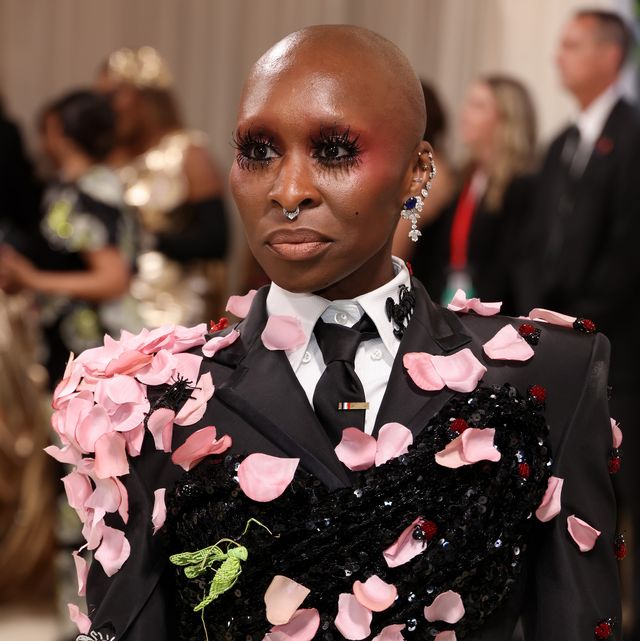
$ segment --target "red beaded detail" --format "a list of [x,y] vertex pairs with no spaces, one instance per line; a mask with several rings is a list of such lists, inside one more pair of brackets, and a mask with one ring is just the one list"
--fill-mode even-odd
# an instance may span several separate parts
[[617,449],[612,449],[610,455],[608,463],[608,470],[610,474],[615,474],[619,472],[621,465],[621,460],[620,451]]
[[597,329],[596,324],[592,320],[585,318],[577,318],[574,322],[573,327],[578,331],[588,334],[592,334],[596,333]]
[[539,343],[541,332],[542,331],[530,323],[522,323],[518,328],[518,332],[527,342],[532,345],[536,345]]
[[431,541],[438,533],[438,527],[433,521],[423,520],[417,524],[420,529],[424,534],[427,541]]
[[546,389],[540,385],[536,384],[528,387],[528,395],[529,399],[540,405],[544,405],[546,401]]
[[594,630],[596,640],[602,641],[606,640],[610,638],[612,633],[613,627],[612,623],[610,619],[599,622],[596,626]]
[[210,333],[214,333],[222,330],[228,327],[229,322],[227,317],[221,317],[218,322],[210,321]]
[[518,465],[518,473],[521,478],[525,480],[529,478],[530,474],[530,467],[528,463],[524,462],[523,462]]
[[617,560],[620,561],[626,557],[627,553],[627,549],[625,540],[623,534],[617,534],[614,544],[614,553]]
[[465,430],[469,428],[468,422],[461,418],[455,418],[449,425],[450,429],[458,434],[462,434]]

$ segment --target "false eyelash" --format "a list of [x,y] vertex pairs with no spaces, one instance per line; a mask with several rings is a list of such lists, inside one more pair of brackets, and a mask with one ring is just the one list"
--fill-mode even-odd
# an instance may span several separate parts
[[260,160],[250,157],[249,153],[252,147],[259,145],[265,145],[274,148],[273,141],[270,137],[261,132],[254,134],[250,128],[245,132],[235,131],[232,136],[232,145],[236,150],[236,161],[239,167],[243,169],[251,169],[260,168],[268,165],[271,159],[264,159]]
[[[359,163],[361,148],[358,142],[360,137],[351,135],[349,126],[340,132],[337,128],[322,128],[318,137],[311,139],[312,144],[315,151],[314,156],[322,165],[329,167],[337,167],[348,168]],[[343,147],[349,155],[333,159],[323,157],[318,155],[316,151],[327,145],[334,145]]]

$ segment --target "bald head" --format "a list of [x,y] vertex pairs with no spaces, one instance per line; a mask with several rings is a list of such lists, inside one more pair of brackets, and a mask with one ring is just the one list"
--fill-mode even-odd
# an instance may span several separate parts
[[345,100],[367,97],[377,101],[380,113],[385,119],[385,125],[392,126],[413,146],[419,142],[425,129],[426,113],[424,98],[419,79],[404,54],[395,44],[373,31],[352,25],[318,25],[304,28],[285,37],[265,53],[253,66],[244,89],[244,97],[261,82],[282,79],[291,71],[302,71],[307,74],[311,84],[314,77],[321,74],[334,74],[337,82],[343,82]]

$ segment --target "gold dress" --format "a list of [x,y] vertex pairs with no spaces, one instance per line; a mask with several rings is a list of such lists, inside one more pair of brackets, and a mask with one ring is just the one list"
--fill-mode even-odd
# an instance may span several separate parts
[[131,292],[139,306],[138,312],[145,326],[154,327],[170,324],[192,325],[206,320],[215,310],[223,293],[223,270],[221,261],[204,260],[199,257],[175,259],[158,250],[157,239],[159,235],[181,235],[192,223],[187,206],[188,186],[183,167],[186,150],[193,145],[206,147],[206,137],[202,132],[179,130],[165,135],[158,144],[118,170],[125,187],[125,201],[137,211],[141,234],[141,244],[137,262],[137,274],[133,282]]

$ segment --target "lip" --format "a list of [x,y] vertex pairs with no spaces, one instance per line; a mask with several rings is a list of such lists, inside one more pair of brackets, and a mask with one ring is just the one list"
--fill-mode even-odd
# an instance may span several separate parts
[[267,237],[265,243],[269,248],[281,257],[290,260],[304,260],[316,257],[326,251],[333,241],[323,234],[315,230],[304,228],[296,229],[281,229],[271,232]]

